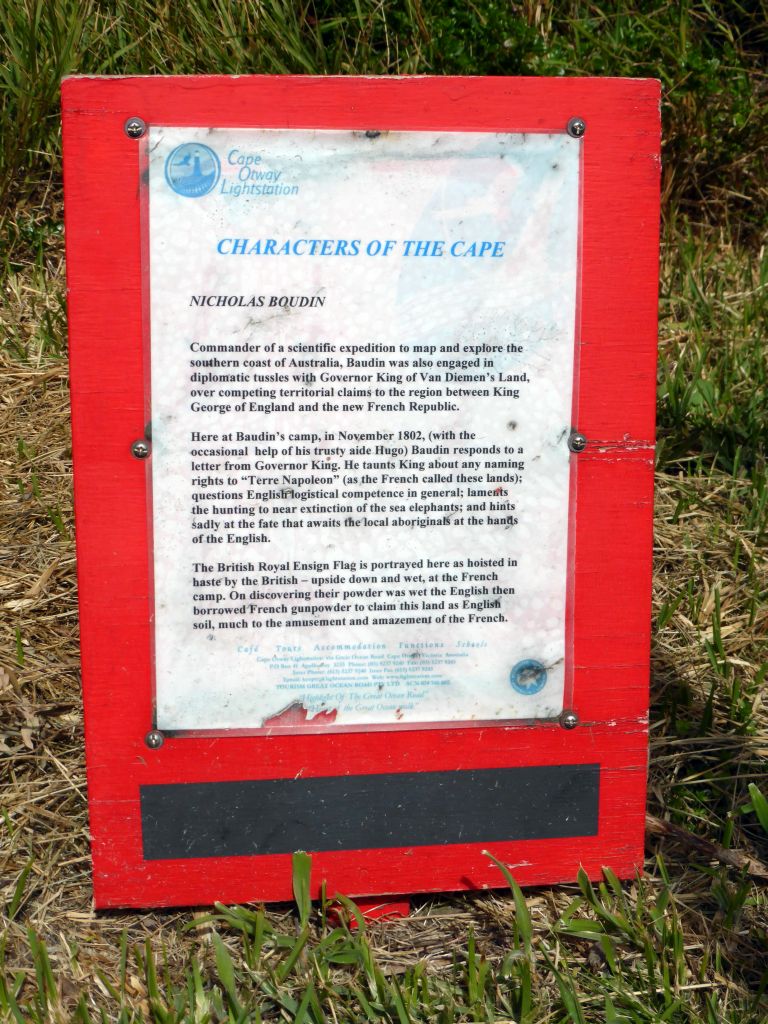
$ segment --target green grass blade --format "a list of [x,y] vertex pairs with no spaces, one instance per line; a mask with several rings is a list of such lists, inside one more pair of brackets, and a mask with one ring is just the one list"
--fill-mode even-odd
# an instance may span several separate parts
[[308,924],[312,909],[312,903],[310,894],[312,857],[302,851],[298,851],[293,854],[292,861],[292,877],[294,897],[299,914],[299,922],[302,929]]

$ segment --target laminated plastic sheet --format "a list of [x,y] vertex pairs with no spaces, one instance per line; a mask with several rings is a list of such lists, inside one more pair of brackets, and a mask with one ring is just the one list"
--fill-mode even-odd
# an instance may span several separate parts
[[566,586],[568,574],[569,464],[575,334],[581,140],[566,133],[384,132],[150,127],[143,145],[147,163],[150,414],[152,426],[153,544],[156,724],[163,732],[398,727],[556,718],[563,710],[566,685]]

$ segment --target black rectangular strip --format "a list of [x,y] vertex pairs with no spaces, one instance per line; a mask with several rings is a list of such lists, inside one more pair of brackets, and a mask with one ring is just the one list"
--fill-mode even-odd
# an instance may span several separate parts
[[156,860],[293,853],[298,849],[310,851],[345,850],[558,838],[595,835],[598,827],[599,765],[589,764],[225,782],[148,785],[140,787],[144,859]]

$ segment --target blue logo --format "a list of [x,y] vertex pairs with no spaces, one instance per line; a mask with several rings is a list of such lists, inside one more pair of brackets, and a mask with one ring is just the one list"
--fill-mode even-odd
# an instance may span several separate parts
[[173,191],[185,197],[200,197],[206,195],[215,187],[220,175],[220,161],[215,152],[207,146],[199,143],[185,143],[175,148],[166,159],[165,168],[166,181]]
[[513,668],[510,675],[510,681],[514,690],[523,695],[534,695],[543,689],[547,680],[547,672],[543,664],[535,660],[528,659],[518,662]]

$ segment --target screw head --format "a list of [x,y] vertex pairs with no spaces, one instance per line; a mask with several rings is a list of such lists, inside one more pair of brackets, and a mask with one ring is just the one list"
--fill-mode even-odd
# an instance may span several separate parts
[[584,136],[586,129],[586,123],[581,117],[573,117],[567,122],[566,129],[567,133],[572,137],[576,138],[580,138]]
[[572,730],[580,723],[577,714],[571,710],[564,710],[560,717],[560,724],[563,729]]
[[145,737],[145,743],[148,748],[155,750],[160,748],[163,746],[165,737],[164,737],[163,733],[158,730],[150,730]]
[[132,139],[139,139],[146,133],[147,127],[145,121],[141,118],[136,116],[132,116],[125,121],[124,128],[125,134]]
[[131,450],[132,454],[135,458],[143,460],[149,457],[151,450],[149,443],[143,439],[137,439],[131,446]]
[[586,449],[588,442],[587,437],[577,431],[573,431],[568,438],[568,446],[571,452],[578,453],[582,452]]

